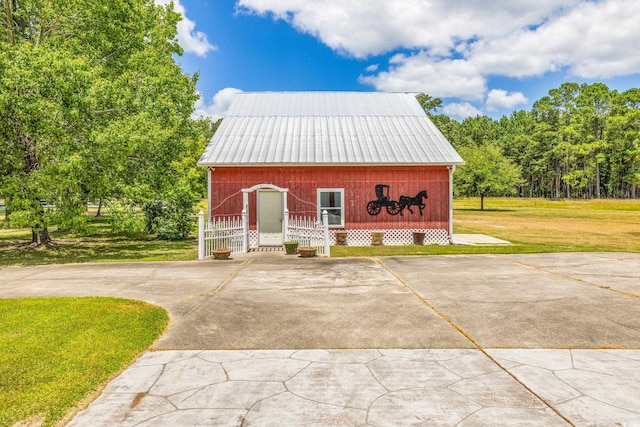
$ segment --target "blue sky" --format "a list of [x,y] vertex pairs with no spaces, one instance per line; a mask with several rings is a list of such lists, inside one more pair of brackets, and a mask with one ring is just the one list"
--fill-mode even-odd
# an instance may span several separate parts
[[[531,104],[565,81],[588,82],[601,81],[620,91],[640,85],[640,3],[636,0],[547,0],[529,1],[499,0],[485,2],[463,0],[258,0],[174,0],[174,8],[185,16],[178,29],[180,43],[186,52],[178,59],[186,73],[200,73],[198,88],[203,98],[196,106],[198,113],[216,118],[223,116],[234,93],[238,91],[379,91],[424,92],[444,100],[443,112],[457,119],[482,114],[497,118],[517,110],[531,108]],[[169,0],[155,0],[161,5]]]

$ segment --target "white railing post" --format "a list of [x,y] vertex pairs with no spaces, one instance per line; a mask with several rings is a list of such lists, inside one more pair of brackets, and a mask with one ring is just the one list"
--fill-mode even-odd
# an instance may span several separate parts
[[329,225],[328,214],[327,210],[323,210],[322,215],[323,228],[324,236],[324,255],[328,257],[330,256],[329,234]]
[[245,207],[242,211],[242,217],[243,239],[243,247],[242,249],[244,253],[248,253],[249,251],[249,223],[247,211],[246,206]]
[[205,250],[204,243],[204,212],[200,211],[198,215],[198,259],[202,261],[205,257],[204,254]]
[[448,165],[449,175],[449,215],[448,222],[449,220],[448,229],[448,239],[450,244],[454,244],[453,225],[453,174],[456,168],[455,165]]
[[284,208],[283,219],[283,234],[284,242],[288,242],[290,240],[289,237],[289,213],[288,209]]

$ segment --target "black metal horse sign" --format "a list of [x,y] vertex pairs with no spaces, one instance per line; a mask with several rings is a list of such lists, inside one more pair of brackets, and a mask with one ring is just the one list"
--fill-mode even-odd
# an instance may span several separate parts
[[399,201],[400,211],[400,215],[402,215],[405,208],[409,210],[410,213],[414,213],[410,206],[418,206],[421,217],[423,214],[423,210],[426,206],[422,199],[427,199],[427,190],[422,190],[414,197],[412,197],[401,195]]
[[419,209],[420,215],[423,215],[423,210],[426,206],[423,200],[427,198],[427,191],[425,190],[420,191],[415,197],[401,195],[399,201],[391,200],[389,196],[389,190],[390,186],[386,184],[376,184],[375,186],[376,200],[369,201],[366,206],[366,209],[369,214],[373,216],[378,215],[384,207],[388,214],[393,215],[401,214],[402,216],[405,208],[412,214],[415,212],[410,208],[416,205]]

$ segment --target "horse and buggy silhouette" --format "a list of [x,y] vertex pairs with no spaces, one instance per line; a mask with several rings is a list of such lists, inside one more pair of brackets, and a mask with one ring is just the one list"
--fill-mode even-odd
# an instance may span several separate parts
[[422,199],[427,199],[427,191],[425,190],[420,191],[415,197],[401,195],[399,201],[391,200],[389,196],[389,190],[390,186],[385,184],[375,184],[375,192],[377,199],[368,202],[366,208],[367,212],[373,216],[378,215],[384,206],[388,214],[392,215],[403,214],[404,208],[408,209],[410,213],[414,213],[410,206],[417,206],[419,209],[420,215],[423,215],[423,210],[426,206]]

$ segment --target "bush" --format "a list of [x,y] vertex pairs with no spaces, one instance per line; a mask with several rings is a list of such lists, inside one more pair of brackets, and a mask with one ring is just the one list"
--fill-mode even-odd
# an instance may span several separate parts
[[109,220],[111,227],[113,233],[122,234],[133,237],[138,237],[146,234],[145,223],[143,215],[132,206],[119,202],[114,202],[109,205],[109,211],[110,213]]
[[165,240],[181,240],[186,238],[190,233],[194,225],[193,216],[193,207],[196,201],[187,191],[179,190],[168,194],[166,198],[157,198],[146,204],[143,208],[145,216],[145,223],[146,229],[149,233],[156,234],[158,239]]

